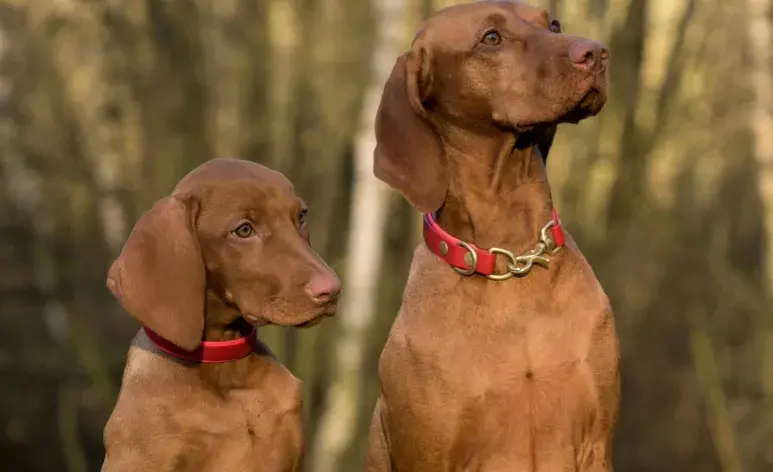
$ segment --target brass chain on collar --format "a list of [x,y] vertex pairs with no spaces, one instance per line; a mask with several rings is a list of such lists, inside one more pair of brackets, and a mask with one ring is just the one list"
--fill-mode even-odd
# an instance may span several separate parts
[[[492,280],[499,281],[506,280],[514,276],[524,276],[530,272],[534,265],[539,265],[546,269],[549,268],[550,260],[548,256],[555,254],[562,248],[558,246],[548,232],[556,223],[551,219],[540,231],[540,239],[535,248],[526,251],[522,254],[517,256],[509,250],[496,247],[490,248],[489,252],[494,255],[499,254],[504,255],[508,260],[507,266],[508,271],[502,274],[490,274],[485,276]],[[462,242],[458,243],[467,250],[471,256],[472,260],[470,265],[470,269],[460,269],[454,266],[454,270],[461,275],[473,275],[477,266],[477,253],[467,243]]]

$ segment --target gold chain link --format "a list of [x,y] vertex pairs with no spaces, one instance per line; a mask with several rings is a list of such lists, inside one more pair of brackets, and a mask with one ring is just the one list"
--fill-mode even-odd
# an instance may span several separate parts
[[[557,253],[561,247],[557,246],[555,242],[548,232],[555,224],[555,221],[551,220],[544,226],[540,232],[540,239],[535,248],[527,251],[520,255],[516,256],[510,251],[506,249],[495,247],[488,249],[490,253],[495,255],[500,254],[505,256],[509,261],[507,264],[508,271],[502,274],[491,274],[485,276],[492,280],[499,281],[506,280],[514,276],[523,276],[529,273],[535,264],[547,269],[550,262],[548,256]],[[466,270],[453,267],[460,275],[473,275],[477,266],[477,254],[468,243],[461,242],[457,243],[471,254],[473,263],[470,268]]]

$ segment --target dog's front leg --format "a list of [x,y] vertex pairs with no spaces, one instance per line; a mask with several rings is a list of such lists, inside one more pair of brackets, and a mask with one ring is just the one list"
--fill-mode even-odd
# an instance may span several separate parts
[[392,472],[390,453],[385,429],[382,421],[383,409],[383,400],[379,397],[375,406],[370,427],[370,436],[365,468],[366,472]]

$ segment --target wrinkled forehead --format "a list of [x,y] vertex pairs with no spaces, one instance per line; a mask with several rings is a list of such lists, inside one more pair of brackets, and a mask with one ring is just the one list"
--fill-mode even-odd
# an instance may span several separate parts
[[292,184],[283,174],[253,162],[230,159],[216,159],[201,165],[182,179],[175,189],[174,194],[194,194],[202,204],[202,212],[206,213],[237,214],[242,217],[259,216],[265,217],[277,214],[293,214],[303,206],[302,200],[296,195]]
[[464,41],[471,35],[478,34],[482,28],[489,26],[509,26],[515,28],[529,24],[545,28],[549,26],[550,16],[546,10],[525,3],[505,0],[490,0],[456,5],[440,10],[427,20],[419,31],[414,39],[423,38],[432,43],[437,42],[447,44],[452,44]]
[[284,219],[295,216],[304,205],[302,200],[292,192],[288,186],[270,182],[261,182],[248,178],[240,178],[227,181],[221,181],[207,185],[201,195],[201,216],[229,222],[238,219],[249,219],[253,221],[266,222],[270,220]]

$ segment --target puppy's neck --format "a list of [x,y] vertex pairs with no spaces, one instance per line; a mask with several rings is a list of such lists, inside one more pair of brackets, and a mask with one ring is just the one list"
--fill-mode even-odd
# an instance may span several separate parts
[[205,312],[205,323],[203,340],[208,341],[229,341],[244,336],[245,325],[248,323],[242,318],[240,313],[237,308],[227,303],[217,294],[210,288],[207,292]]
[[438,220],[440,226],[456,237],[485,248],[497,246],[518,252],[531,248],[537,242],[541,228],[551,219],[552,199],[544,162],[538,150],[532,144],[519,142],[515,133],[501,133],[490,134],[449,133],[444,139],[449,181],[447,198]]
[[[225,302],[211,290],[207,290],[205,317],[205,324],[203,340],[208,341],[226,341],[241,338],[249,328],[248,324],[241,316],[238,310]],[[207,381],[211,386],[221,391],[226,391],[236,388],[245,388],[255,383],[254,375],[256,363],[260,360],[260,356],[250,355],[245,358],[230,362],[209,364],[201,364],[202,379]]]

